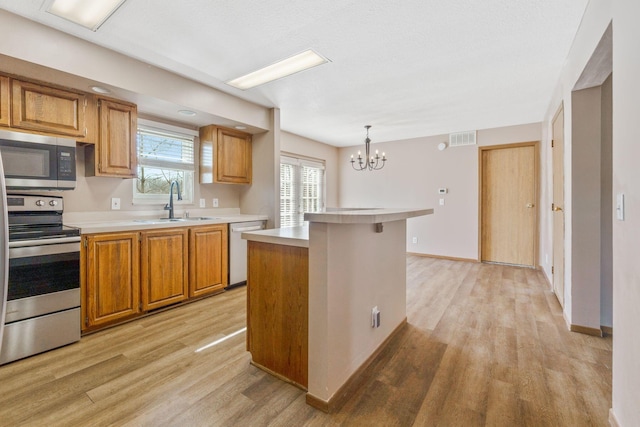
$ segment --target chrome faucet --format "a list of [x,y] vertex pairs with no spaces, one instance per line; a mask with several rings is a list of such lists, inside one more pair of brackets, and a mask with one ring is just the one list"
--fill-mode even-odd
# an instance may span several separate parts
[[174,219],[174,214],[173,195],[173,191],[174,183],[177,187],[177,200],[182,200],[180,186],[177,180],[171,181],[170,188],[169,202],[166,206],[165,204],[164,210],[169,210],[169,215],[168,219]]

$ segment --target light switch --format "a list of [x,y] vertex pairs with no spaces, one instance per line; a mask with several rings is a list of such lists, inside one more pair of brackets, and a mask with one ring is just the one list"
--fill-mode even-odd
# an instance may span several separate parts
[[624,193],[618,193],[616,197],[616,219],[620,221],[624,221]]
[[440,206],[444,206],[445,204],[445,200],[444,198],[440,198],[439,200],[439,204]]
[[200,208],[204,208],[206,207],[205,203],[205,199],[204,198],[200,198],[202,199],[199,199],[199,206]]

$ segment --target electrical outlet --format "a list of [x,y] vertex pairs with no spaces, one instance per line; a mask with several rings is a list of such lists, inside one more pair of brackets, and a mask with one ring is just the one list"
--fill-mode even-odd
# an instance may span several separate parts
[[439,200],[439,204],[440,206],[444,206],[445,204],[445,200],[444,198],[440,198]]
[[206,207],[206,203],[204,198],[200,198],[202,199],[199,199],[199,206],[200,208],[204,208]]
[[111,210],[120,210],[121,204],[120,198],[111,198]]
[[415,244],[419,243],[418,242],[418,238],[417,237],[413,237],[412,239],[412,243]]
[[218,207],[219,205],[219,203],[218,198],[213,198],[213,207]]

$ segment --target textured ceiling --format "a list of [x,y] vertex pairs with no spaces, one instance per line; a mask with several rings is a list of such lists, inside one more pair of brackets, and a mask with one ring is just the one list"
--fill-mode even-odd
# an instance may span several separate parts
[[[129,0],[95,33],[44,12],[50,0],[0,0],[0,8],[33,20],[265,106],[281,108],[281,129],[337,146],[361,145],[364,135],[363,125],[372,124],[371,139],[376,142],[542,121],[588,0],[371,0],[365,1],[309,0]],[[234,89],[223,82],[302,51],[311,48],[329,59],[330,63],[245,91]]]

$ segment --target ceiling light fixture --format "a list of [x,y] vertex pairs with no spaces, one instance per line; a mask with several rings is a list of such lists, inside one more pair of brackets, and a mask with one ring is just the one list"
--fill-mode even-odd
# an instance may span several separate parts
[[178,113],[184,116],[187,116],[192,117],[196,115],[196,112],[190,110],[186,110],[182,109],[184,110],[178,110]]
[[367,170],[371,171],[374,170],[379,170],[383,168],[387,160],[384,151],[381,157],[376,149],[375,156],[370,156],[370,145],[369,130],[371,127],[371,125],[366,125],[367,135],[365,141],[365,158],[363,159],[360,151],[358,151],[357,160],[358,165],[356,167],[356,159],[354,159],[354,155],[351,155],[351,163],[353,168],[358,171]]
[[47,9],[47,12],[80,25],[89,29],[95,31],[123,4],[125,0],[103,0],[97,1],[75,0],[53,0]]
[[97,93],[104,94],[110,93],[110,90],[106,88],[99,86],[90,86],[91,90]]
[[310,49],[303,52],[258,70],[229,81],[226,83],[241,90],[246,90],[311,68],[329,62],[329,60]]

